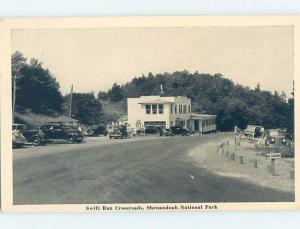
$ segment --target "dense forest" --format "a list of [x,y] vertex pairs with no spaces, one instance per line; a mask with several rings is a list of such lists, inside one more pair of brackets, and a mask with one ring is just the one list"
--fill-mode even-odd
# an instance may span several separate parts
[[[100,90],[97,97],[92,93],[74,93],[72,101],[72,117],[77,119],[82,123],[88,125],[107,122],[118,118],[106,112],[110,109],[104,109],[110,106],[121,107],[121,113],[126,111],[126,98],[131,97],[137,97],[143,95],[160,95],[160,85],[163,85],[163,96],[186,96],[192,99],[192,111],[198,113],[217,114],[217,125],[220,130],[231,130],[236,125],[243,129],[249,124],[255,124],[262,125],[266,128],[275,128],[282,127],[287,128],[291,134],[294,130],[294,95],[288,96],[283,92],[271,92],[262,90],[259,84],[253,89],[235,83],[219,73],[214,75],[199,73],[190,73],[187,71],[175,71],[177,72],[158,74],[154,75],[150,73],[146,76],[135,77],[132,81],[122,85],[113,84],[111,89],[105,92]],[[59,84],[48,69],[43,68],[42,63],[35,59],[31,59],[28,64],[26,59],[21,52],[16,52],[12,55],[13,95],[13,106],[16,112],[31,112],[40,114],[51,115],[68,114],[69,110],[70,95],[63,96],[60,90]]]

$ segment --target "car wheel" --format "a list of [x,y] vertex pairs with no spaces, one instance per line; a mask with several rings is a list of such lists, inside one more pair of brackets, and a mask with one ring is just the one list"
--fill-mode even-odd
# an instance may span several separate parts
[[33,140],[33,145],[36,146],[37,146],[41,144],[41,141],[39,137],[35,137]]
[[74,139],[75,140],[73,136],[70,136],[68,139],[68,143],[74,143]]

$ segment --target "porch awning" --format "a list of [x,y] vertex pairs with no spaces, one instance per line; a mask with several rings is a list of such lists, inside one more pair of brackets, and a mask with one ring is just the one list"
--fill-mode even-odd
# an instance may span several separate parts
[[203,120],[210,119],[214,119],[218,116],[217,115],[201,114],[191,113],[193,114],[191,114],[189,119],[192,120]]

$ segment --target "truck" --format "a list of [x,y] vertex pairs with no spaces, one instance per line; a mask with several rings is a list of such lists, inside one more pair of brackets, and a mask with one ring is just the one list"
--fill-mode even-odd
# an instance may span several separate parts
[[128,134],[127,126],[125,125],[109,125],[108,127],[108,131],[109,139],[118,139],[116,138],[122,139],[129,138],[129,132]]
[[271,129],[267,130],[266,136],[266,140],[265,143],[267,146],[270,145],[279,146],[283,145],[287,145],[288,143],[287,139],[286,138],[286,134],[287,130],[284,128],[278,128],[276,129]]

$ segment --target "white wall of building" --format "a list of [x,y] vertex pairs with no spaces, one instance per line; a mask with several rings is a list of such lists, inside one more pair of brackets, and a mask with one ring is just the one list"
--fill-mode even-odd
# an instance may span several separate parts
[[[179,97],[172,97],[174,98],[173,111],[170,115],[170,123],[171,121],[174,126],[176,122],[176,119],[180,120],[184,120],[184,126],[187,127],[187,120],[188,120],[190,116],[191,106],[191,100],[186,97],[182,96],[177,96]],[[186,111],[184,114],[183,110],[184,106],[186,107],[185,110]],[[175,105],[177,108],[177,113],[175,113]],[[181,109],[182,112],[180,112],[180,106],[182,106]]]
[[[175,125],[176,120],[184,120],[184,126],[186,126],[186,121],[190,116],[191,104],[191,100],[186,97],[178,96],[180,97],[171,97],[149,96],[142,96],[138,98],[128,98],[128,109],[128,122],[130,126],[136,130],[138,127],[137,123],[141,123],[141,127],[144,127],[144,122],[152,121],[153,122],[166,122],[166,128],[168,128],[172,125]],[[157,104],[163,104],[164,108],[163,114],[159,114],[158,109],[156,114],[150,113],[152,114],[146,114],[146,104],[155,104],[157,100]],[[185,109],[186,113],[183,113],[184,106],[186,107]],[[176,105],[177,113],[175,111],[175,107]]]
[[[157,125],[162,125],[167,128],[177,125],[180,123],[186,128],[189,128],[189,130],[203,133],[210,132],[216,130],[216,115],[200,114],[191,114],[191,100],[188,98],[183,96],[173,97],[147,96],[142,96],[138,98],[127,98],[128,104],[128,123],[131,129],[136,130],[140,130],[145,128],[145,122],[147,122],[154,126]],[[157,104],[157,110],[156,114],[153,114],[152,109],[153,104]],[[160,114],[158,104],[163,104],[163,112],[164,113]],[[146,112],[146,105],[151,105],[151,112],[149,113]]]

